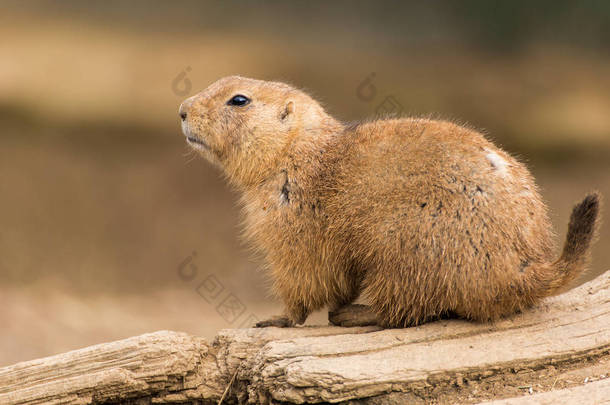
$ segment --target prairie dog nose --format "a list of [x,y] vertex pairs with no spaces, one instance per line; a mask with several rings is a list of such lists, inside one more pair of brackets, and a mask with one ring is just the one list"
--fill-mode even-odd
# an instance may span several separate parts
[[186,107],[185,109],[184,107],[184,103],[180,105],[179,110],[179,115],[181,119],[182,122],[186,121],[187,117]]
[[181,119],[181,121],[185,122],[188,116],[188,111],[190,108],[195,97],[196,96],[194,96],[187,99],[182,102],[179,108],[179,115]]

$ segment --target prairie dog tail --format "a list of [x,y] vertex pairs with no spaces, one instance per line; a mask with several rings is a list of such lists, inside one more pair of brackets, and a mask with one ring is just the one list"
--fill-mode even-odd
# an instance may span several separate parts
[[574,207],[572,211],[568,228],[567,237],[560,258],[550,266],[549,283],[547,289],[547,296],[559,294],[572,281],[584,271],[589,257],[589,249],[596,232],[600,208],[600,197],[599,193],[595,192],[588,195],[579,203]]

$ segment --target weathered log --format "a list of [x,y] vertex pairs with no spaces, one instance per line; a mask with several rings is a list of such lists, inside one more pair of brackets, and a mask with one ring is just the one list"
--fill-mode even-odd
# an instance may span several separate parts
[[[574,384],[562,380],[562,371],[595,365],[594,382],[565,390],[565,395],[554,391],[538,398],[554,398],[569,403],[584,392],[607,398],[609,383],[603,378],[610,377],[610,271],[596,279],[560,296],[545,301],[532,310],[492,324],[480,324],[457,320],[445,320],[406,329],[382,330],[375,327],[358,328],[314,327],[222,330],[212,342],[183,333],[162,331],[89,347],[54,356],[0,368],[0,404],[26,404],[175,403],[216,403],[221,399],[226,403],[303,403],[340,402],[377,404],[433,401],[440,402],[477,402],[522,394],[527,396],[499,403],[530,403],[535,397],[522,389],[524,378],[537,379],[536,391],[553,388],[558,389]],[[556,380],[551,388],[539,383],[549,375]]]

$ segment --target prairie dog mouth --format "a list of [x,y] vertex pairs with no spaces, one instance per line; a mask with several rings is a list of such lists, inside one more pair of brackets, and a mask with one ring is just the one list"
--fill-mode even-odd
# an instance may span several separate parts
[[186,138],[188,143],[200,145],[206,148],[208,148],[208,145],[203,141],[199,139],[189,135],[187,135]]
[[206,148],[208,148],[208,146],[205,142],[200,139],[196,137],[191,135],[190,127],[188,121],[184,118],[181,123],[182,131],[185,136],[188,143],[194,146],[200,145]]

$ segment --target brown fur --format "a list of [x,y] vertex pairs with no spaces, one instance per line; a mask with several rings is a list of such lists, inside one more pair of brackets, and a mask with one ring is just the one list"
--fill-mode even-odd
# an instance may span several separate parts
[[[326,114],[320,105],[306,94],[284,84],[230,76],[215,83],[201,93],[185,101],[181,107],[185,134],[206,144],[190,143],[208,159],[223,168],[228,180],[242,192],[246,237],[264,254],[272,272],[274,290],[286,304],[286,315],[260,325],[288,326],[303,323],[311,312],[327,305],[334,311],[354,301],[363,292],[380,325],[392,328],[413,325],[450,313],[472,320],[489,321],[528,308],[542,298],[558,292],[583,271],[598,215],[600,197],[593,193],[574,208],[563,253],[557,261],[553,257],[553,236],[546,208],[526,167],[484,138],[480,133],[448,122],[423,119],[393,119],[346,126]],[[253,100],[244,107],[226,105],[234,94],[244,94]]]

